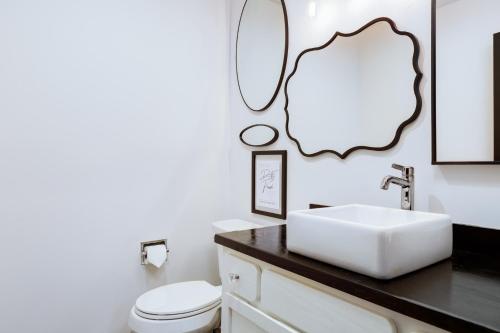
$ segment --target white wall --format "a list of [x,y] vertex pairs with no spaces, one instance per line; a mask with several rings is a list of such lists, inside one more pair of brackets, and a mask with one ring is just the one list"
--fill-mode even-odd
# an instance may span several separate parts
[[450,213],[455,222],[500,228],[498,199],[500,195],[500,168],[495,166],[451,166],[443,167],[431,166],[431,116],[430,112],[431,24],[431,0],[360,0],[347,2],[349,8],[344,11],[337,11],[333,0],[318,0],[318,15],[314,20],[308,17],[308,0],[287,1],[290,25],[290,55],[287,76],[298,54],[302,49],[323,44],[337,29],[336,24],[341,21],[351,23],[351,27],[344,26],[344,30],[353,30],[369,20],[379,16],[387,16],[395,20],[400,29],[409,31],[416,35],[421,45],[421,66],[425,75],[422,85],[424,104],[420,118],[406,129],[398,146],[387,152],[357,152],[344,161],[331,156],[308,159],[301,156],[293,143],[285,136],[284,96],[282,92],[270,109],[261,113],[253,113],[246,109],[238,93],[234,65],[234,45],[237,23],[244,0],[233,0],[231,8],[231,38],[232,42],[230,100],[231,128],[231,152],[230,159],[232,200],[230,204],[232,215],[253,220],[261,220],[265,218],[250,213],[250,195],[251,152],[239,142],[238,135],[242,128],[254,123],[266,123],[277,127],[280,131],[280,139],[271,149],[288,149],[288,210],[306,208],[310,202],[337,205],[356,202],[396,207],[400,205],[400,188],[394,187],[386,192],[379,189],[381,178],[390,173],[397,175],[397,171],[390,168],[393,162],[414,166],[416,170],[416,209]]
[[[126,332],[128,312],[136,297],[148,289],[165,283],[189,279],[206,279],[216,283],[215,256],[210,223],[221,217],[223,178],[226,167],[224,140],[227,103],[227,30],[225,0],[98,0],[72,1],[0,0],[0,263],[0,332],[103,333]],[[167,267],[157,272],[143,268],[139,262],[139,242],[168,237],[172,253]]]

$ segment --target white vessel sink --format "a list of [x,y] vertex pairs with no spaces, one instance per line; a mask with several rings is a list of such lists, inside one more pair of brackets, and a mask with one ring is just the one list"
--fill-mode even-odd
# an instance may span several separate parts
[[390,279],[419,269],[450,257],[452,253],[452,225],[450,217],[447,215],[362,205],[348,205],[335,207],[291,212],[288,216],[287,229],[287,244],[288,250],[305,256],[369,276],[381,279]]

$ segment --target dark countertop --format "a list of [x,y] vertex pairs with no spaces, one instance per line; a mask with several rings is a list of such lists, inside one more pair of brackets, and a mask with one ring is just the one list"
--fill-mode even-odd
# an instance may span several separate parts
[[458,333],[493,332],[500,333],[500,273],[494,269],[484,266],[484,256],[478,258],[473,255],[457,256],[412,273],[389,281],[378,280],[311,259],[288,251],[286,247],[286,225],[250,230],[215,235],[215,242],[221,245],[328,286],[451,332]]

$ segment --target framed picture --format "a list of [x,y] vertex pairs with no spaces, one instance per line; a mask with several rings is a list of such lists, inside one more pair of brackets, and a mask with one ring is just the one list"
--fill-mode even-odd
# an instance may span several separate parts
[[286,219],[287,169],[287,151],[254,151],[252,154],[252,213],[258,214],[281,219]]

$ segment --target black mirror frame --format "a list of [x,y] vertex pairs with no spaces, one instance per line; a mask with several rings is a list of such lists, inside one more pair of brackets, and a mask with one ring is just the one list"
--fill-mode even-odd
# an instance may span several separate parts
[[[431,105],[431,130],[432,152],[432,165],[496,165],[500,164],[500,160],[484,161],[439,161],[437,155],[437,84],[436,86],[437,78],[437,0],[431,0],[431,4],[432,8],[431,13],[431,56],[432,60],[431,71],[432,76],[431,81],[431,96],[432,100]],[[500,135],[495,134],[494,139],[495,155],[500,155]],[[500,117],[495,117],[494,123],[495,133],[500,133]],[[494,112],[500,114],[500,106],[498,106],[498,112],[496,108]]]
[[[399,30],[394,21],[386,17],[381,17],[371,21],[359,29],[351,33],[336,32],[329,41],[318,47],[306,49],[300,53],[296,60],[293,70],[285,82],[285,93],[286,103],[284,108],[286,116],[286,125],[285,127],[287,135],[296,145],[302,155],[306,157],[315,157],[324,154],[333,154],[341,159],[345,159],[352,153],[358,150],[381,151],[389,150],[398,144],[404,128],[416,120],[421,113],[422,105],[422,98],[420,90],[420,85],[423,75],[419,65],[420,47],[417,38],[411,33]],[[290,115],[288,111],[289,100],[288,87],[290,81],[297,71],[300,60],[307,53],[324,49],[333,43],[337,37],[351,37],[357,35],[378,22],[388,22],[395,34],[409,37],[413,43],[414,49],[412,64],[416,74],[414,82],[414,90],[416,101],[416,106],[413,114],[399,126],[392,141],[388,145],[381,147],[359,146],[353,147],[347,150],[343,153],[333,150],[323,150],[312,153],[306,153],[302,148],[299,140],[292,135],[289,128]]]
[[277,97],[284,79],[286,69],[287,65],[289,45],[289,32],[288,15],[285,0],[280,0],[282,6],[284,19],[285,29],[285,47],[281,71],[279,79],[275,90],[270,100],[264,107],[260,108],[255,108],[249,105],[243,94],[239,79],[238,62],[238,51],[239,33],[242,19],[247,3],[252,0],[246,0],[241,12],[237,30],[235,62],[236,68],[236,73],[238,88],[241,97],[245,105],[251,110],[257,112],[261,112],[267,110],[273,103]]
[[[239,137],[241,142],[246,145],[250,147],[264,147],[269,146],[273,144],[278,140],[279,136],[279,132],[276,128],[269,125],[263,124],[254,124],[243,129],[240,133]],[[251,144],[245,141],[243,137],[245,132],[251,129],[258,127],[264,127],[272,130],[274,135],[273,136],[270,140],[262,144],[258,145]]]

